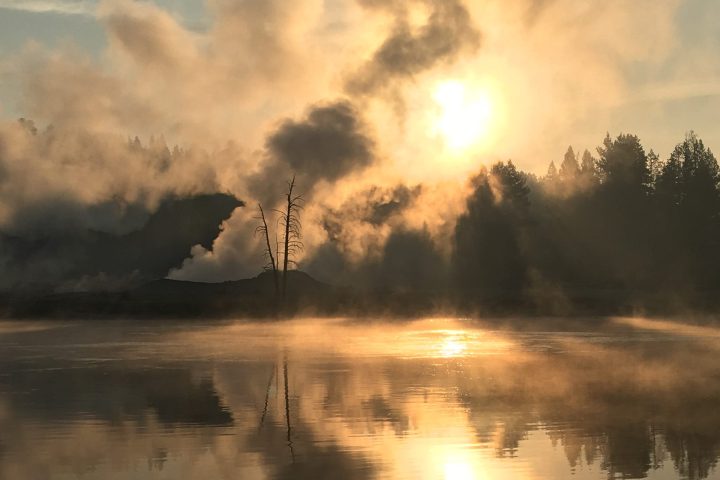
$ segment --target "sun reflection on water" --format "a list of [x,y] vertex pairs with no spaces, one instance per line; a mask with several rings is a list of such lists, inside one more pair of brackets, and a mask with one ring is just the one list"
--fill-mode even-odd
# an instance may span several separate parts
[[444,480],[474,480],[476,477],[470,464],[465,462],[458,462],[452,461],[445,464],[444,473]]
[[451,337],[446,337],[440,346],[440,356],[447,358],[462,356],[467,349],[467,345],[461,337],[455,336],[449,336]]
[[285,350],[292,352],[294,356],[315,360],[342,355],[351,356],[355,358],[390,357],[401,359],[434,358],[456,359],[490,355],[502,355],[516,347],[514,341],[500,332],[484,329],[458,319],[439,318],[423,319],[408,323],[375,325],[349,322],[344,318],[332,319],[301,319],[275,324],[263,324],[260,335],[257,323],[240,322],[225,326],[191,330],[180,334],[176,341],[184,344],[201,345],[203,349],[211,345],[215,357],[235,358],[239,352],[252,352],[253,359],[261,355],[272,358]]
[[[694,341],[627,343],[626,332],[507,332],[460,319],[437,318],[384,324],[318,319],[281,322],[178,326],[160,336],[156,327],[129,325],[123,333],[83,324],[74,325],[60,342],[48,343],[50,336],[40,331],[32,344],[20,349],[3,339],[10,348],[0,354],[0,432],[22,432],[0,452],[0,478],[36,479],[38,468],[63,472],[79,464],[89,480],[132,476],[146,478],[318,478],[330,470],[333,478],[376,478],[406,480],[465,480],[532,479],[678,478],[674,459],[696,458],[693,468],[713,468],[719,457],[712,432],[718,431],[715,394],[720,389],[716,348]],[[699,432],[709,436],[701,456],[683,446]],[[632,325],[676,334],[680,325],[652,322]],[[92,329],[92,342],[76,345],[82,329]],[[686,398],[699,413],[690,415],[676,398]],[[630,405],[616,402],[616,392],[626,392]],[[17,327],[0,324],[0,338]],[[716,469],[692,478],[717,478]],[[639,453],[636,461],[627,461],[624,452]],[[709,381],[695,396],[684,397]],[[97,362],[100,350],[109,361]],[[661,434],[667,427],[676,437]],[[8,376],[8,367],[20,369]],[[56,395],[52,405],[44,399]],[[22,363],[12,357],[22,353]]]

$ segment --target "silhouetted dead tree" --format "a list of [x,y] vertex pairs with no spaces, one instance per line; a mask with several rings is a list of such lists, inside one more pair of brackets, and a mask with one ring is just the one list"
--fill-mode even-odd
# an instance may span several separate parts
[[301,231],[302,227],[299,215],[299,212],[302,208],[303,196],[300,194],[294,194],[295,182],[295,175],[288,184],[288,191],[286,195],[286,210],[277,212],[281,214],[281,224],[284,229],[284,254],[283,273],[282,294],[285,299],[287,292],[287,275],[288,265],[297,263],[290,258],[295,256],[304,248]]
[[273,254],[269,238],[269,230],[262,206],[258,203],[259,214],[256,218],[262,222],[255,230],[256,234],[261,232],[264,236],[266,241],[266,247],[264,253],[265,258],[269,262],[265,265],[265,269],[272,269],[275,291],[276,296],[279,292],[279,283],[277,267],[276,258]]
[[260,421],[259,425],[258,430],[262,429],[268,410],[270,390],[271,389],[272,381],[275,375],[277,369],[277,365],[273,365],[273,369],[272,370],[267,384],[263,412]]

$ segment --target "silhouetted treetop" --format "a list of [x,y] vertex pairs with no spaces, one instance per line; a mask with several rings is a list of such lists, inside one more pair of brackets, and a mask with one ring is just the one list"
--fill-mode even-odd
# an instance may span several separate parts
[[525,179],[525,175],[516,168],[512,161],[507,161],[506,163],[500,162],[493,165],[490,171],[490,178],[495,186],[499,186],[494,190],[498,201],[516,207],[527,207],[529,204],[528,195],[530,190]]
[[684,141],[675,147],[669,159],[662,169],[657,180],[658,194],[673,205],[678,207],[690,205],[698,207],[704,204],[715,204],[718,200],[718,183],[720,179],[717,162],[713,154],[693,132],[689,132]]
[[567,149],[559,172],[554,161],[550,163],[546,175],[539,180],[516,169],[510,161],[495,164],[475,177],[465,213],[458,217],[453,244],[452,269],[457,288],[478,302],[491,304],[505,298],[510,304],[520,299],[565,305],[568,298],[597,298],[603,303],[650,297],[664,291],[667,297],[690,298],[720,289],[720,168],[713,154],[694,133],[690,131],[665,162],[651,150],[647,153],[637,136],[623,133],[615,138],[606,135],[596,159],[585,149],[580,163],[572,147]]
[[558,172],[555,164],[554,161],[551,161],[548,167],[547,173],[546,175],[546,179],[551,182],[557,180]]
[[565,154],[560,170],[560,176],[565,180],[574,180],[580,172],[580,167],[578,163],[577,157],[573,150],[572,146],[569,146],[567,151]]
[[583,153],[581,164],[581,170],[582,174],[587,175],[593,176],[593,177],[597,175],[596,162],[595,158],[592,155],[586,148]]
[[608,134],[603,142],[603,146],[598,148],[599,158],[597,166],[602,183],[609,187],[634,190],[638,192],[647,193],[647,187],[650,183],[650,172],[648,166],[648,159],[637,135],[621,134],[613,141]]

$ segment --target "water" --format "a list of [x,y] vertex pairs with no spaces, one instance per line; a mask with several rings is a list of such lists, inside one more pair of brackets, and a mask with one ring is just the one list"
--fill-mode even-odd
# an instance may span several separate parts
[[434,319],[391,323],[334,320],[308,320],[268,324],[240,322],[207,325],[127,322],[10,322],[0,323],[0,479],[368,479],[495,479],[720,478],[716,465],[720,451],[720,331],[706,327],[685,327],[669,322],[625,319],[589,320],[585,328],[525,319],[521,331],[466,320]]

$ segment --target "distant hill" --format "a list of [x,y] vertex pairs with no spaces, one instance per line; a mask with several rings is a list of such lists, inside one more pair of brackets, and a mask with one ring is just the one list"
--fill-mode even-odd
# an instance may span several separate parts
[[[140,299],[152,299],[160,301],[165,300],[170,301],[190,295],[194,301],[216,299],[224,297],[233,298],[250,297],[275,298],[273,277],[271,272],[264,272],[255,277],[247,279],[214,283],[184,281],[165,279],[156,280],[145,284],[128,292],[129,296]],[[289,271],[288,276],[288,294],[290,298],[299,298],[316,297],[332,293],[337,289],[333,286],[318,281],[303,271]]]
[[70,290],[104,289],[103,279],[114,279],[115,283],[140,281],[161,278],[171,269],[180,267],[194,245],[200,245],[207,249],[212,249],[213,242],[220,232],[222,222],[228,219],[236,208],[244,206],[244,202],[228,194],[204,194],[184,198],[172,197],[165,198],[153,213],[137,207],[137,215],[145,218],[133,231],[122,234],[71,228],[67,231],[45,233],[39,236],[23,237],[0,232],[0,254],[7,260],[3,265],[3,277],[0,282],[5,290],[24,290],[37,296],[38,291]]
[[347,297],[347,291],[316,280],[306,273],[299,271],[289,271],[288,276],[288,295],[284,302],[275,294],[273,279],[271,272],[264,272],[253,278],[217,283],[192,282],[167,279],[154,280],[135,288],[119,292],[73,292],[46,294],[5,295],[0,298],[1,312],[7,317],[108,317],[202,317],[267,316],[305,308],[319,309],[326,311],[342,304],[338,300]]

